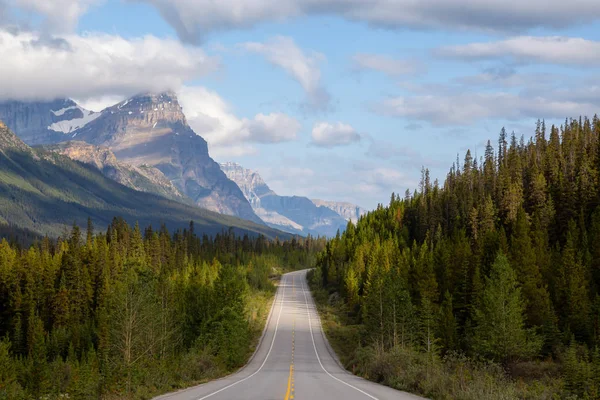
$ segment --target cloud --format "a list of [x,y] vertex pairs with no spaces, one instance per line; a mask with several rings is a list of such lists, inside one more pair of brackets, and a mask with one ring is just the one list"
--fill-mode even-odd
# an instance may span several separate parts
[[499,41],[443,47],[437,50],[436,55],[468,61],[475,60],[484,60],[507,59],[513,62],[522,63],[539,63],[591,67],[600,67],[600,41],[596,41],[579,38],[553,36],[547,37],[521,36]]
[[256,115],[253,120],[243,120],[244,127],[249,133],[248,137],[252,141],[259,143],[278,143],[296,140],[297,134],[301,128],[301,124],[295,119],[283,113],[272,113],[267,115],[261,114]]
[[352,126],[339,122],[335,123],[319,122],[314,125],[312,132],[312,139],[311,144],[318,147],[332,148],[338,146],[345,146],[360,141],[361,137]]
[[230,105],[215,92],[199,86],[181,88],[178,94],[179,99],[190,125],[196,133],[206,139],[211,148],[211,154],[226,156],[238,156],[257,153],[254,144],[272,144],[296,140],[297,135],[301,128],[301,124],[295,119],[283,113],[259,114],[251,119],[237,117],[232,110]]
[[239,0],[128,0],[151,4],[157,8],[165,20],[174,27],[181,39],[188,42],[199,42],[210,32],[238,29],[247,29],[266,22],[281,22],[292,18],[310,15],[337,15],[350,20],[364,22],[377,27],[390,28],[399,28],[471,30],[489,32],[522,32],[537,28],[560,28],[597,21],[600,17],[600,9],[596,0],[574,0],[567,2],[560,0],[530,0],[526,2],[519,0],[438,0],[419,1],[409,0],[278,0],[255,0],[251,1]]
[[39,34],[27,32],[11,33],[0,30],[0,54],[11,55],[3,58],[0,64],[0,99],[26,100],[39,99],[53,99],[59,97],[73,97],[83,100],[105,96],[127,96],[146,91],[178,90],[185,81],[203,76],[218,68],[218,60],[207,56],[201,49],[182,45],[179,41],[171,39],[160,39],[150,35],[138,38],[128,39],[108,34],[66,35],[61,37],[63,45],[58,46],[48,45],[41,41]]
[[392,77],[395,77],[403,75],[409,75],[424,71],[426,68],[416,61],[395,59],[385,55],[371,54],[366,54],[362,53],[354,55],[353,60],[355,68],[359,70],[372,70],[380,72]]
[[462,92],[450,93],[443,93],[439,95],[422,95],[394,97],[389,98],[374,106],[374,111],[380,114],[430,122],[435,125],[454,125],[465,126],[470,125],[476,121],[491,118],[515,120],[528,117],[535,118],[555,118],[576,117],[580,115],[592,115],[597,111],[600,101],[598,97],[594,98],[594,90],[583,91],[576,96],[566,91],[562,93],[548,93],[536,92],[517,94],[504,92],[490,93],[486,92],[466,93]]
[[99,3],[99,0],[14,0],[10,3],[21,11],[30,12],[42,17],[43,19],[43,28],[52,32],[69,32],[74,30],[80,17],[93,5]]
[[91,98],[81,99],[75,97],[73,100],[84,109],[98,112],[103,110],[106,108],[122,102],[126,98],[123,96],[118,96],[109,95],[105,96],[100,96]]
[[262,55],[272,64],[282,69],[302,86],[308,97],[308,103],[310,107],[318,110],[330,108],[330,94],[325,90],[321,84],[321,74],[319,66],[320,62],[326,59],[324,55],[315,52],[308,54],[298,47],[292,38],[281,36],[277,36],[264,43],[254,42],[243,43],[241,47],[250,52]]

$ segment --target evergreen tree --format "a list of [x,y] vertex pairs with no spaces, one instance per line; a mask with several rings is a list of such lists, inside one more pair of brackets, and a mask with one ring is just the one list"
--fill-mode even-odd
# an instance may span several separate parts
[[499,361],[505,362],[522,358],[527,358],[538,353],[541,347],[539,340],[529,331],[525,327],[524,314],[525,308],[515,272],[510,266],[508,260],[505,255],[499,254],[493,265],[481,296],[481,302],[475,310],[474,321],[476,325],[473,340],[473,347],[478,353]]

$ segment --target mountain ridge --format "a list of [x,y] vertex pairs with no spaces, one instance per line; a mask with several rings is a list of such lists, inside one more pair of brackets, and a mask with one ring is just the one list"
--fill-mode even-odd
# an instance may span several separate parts
[[105,227],[118,215],[131,224],[138,222],[143,226],[152,225],[158,227],[163,223],[171,230],[187,227],[192,219],[198,232],[213,235],[232,227],[236,233],[258,235],[263,234],[268,237],[290,237],[286,233],[235,217],[223,215],[147,193],[136,191],[106,177],[96,168],[43,148],[30,148],[5,126],[2,122],[0,128],[0,222],[44,234],[55,236],[61,235],[66,227],[75,223],[84,226],[89,216],[96,227]]

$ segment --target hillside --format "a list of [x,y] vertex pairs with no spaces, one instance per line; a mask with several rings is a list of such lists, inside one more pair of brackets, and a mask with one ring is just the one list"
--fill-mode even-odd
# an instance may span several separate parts
[[238,233],[263,234],[270,237],[286,235],[273,229],[234,217],[222,215],[195,207],[168,200],[162,197],[133,190],[105,177],[94,167],[83,164],[56,153],[41,149],[31,149],[20,140],[1,122],[0,127],[0,222],[32,230],[43,234],[56,235],[63,233],[65,227],[76,223],[83,226],[89,216],[99,229],[104,229],[115,216],[120,216],[130,223],[139,222],[141,226],[152,225],[157,227],[164,222],[169,229],[183,228],[187,226],[192,219],[195,223],[197,232],[214,234],[233,226]]
[[91,145],[80,141],[73,141],[71,142],[64,142],[53,145],[44,146],[44,149],[69,157],[69,158],[95,167],[107,177],[123,185],[138,191],[151,193],[165,197],[172,200],[182,202],[193,205],[193,202],[178,189],[161,171],[156,168],[145,166],[135,166],[118,161],[116,157],[108,147]]

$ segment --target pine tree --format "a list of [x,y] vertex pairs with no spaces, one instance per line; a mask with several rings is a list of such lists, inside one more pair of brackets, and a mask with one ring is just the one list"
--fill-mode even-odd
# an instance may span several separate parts
[[490,271],[490,277],[486,279],[486,283],[481,298],[481,302],[475,310],[474,321],[476,325],[473,340],[473,348],[478,353],[499,361],[506,362],[530,357],[537,354],[541,347],[541,343],[536,336],[525,328],[524,316],[525,308],[515,272],[510,266],[508,260],[505,255],[499,254]]

